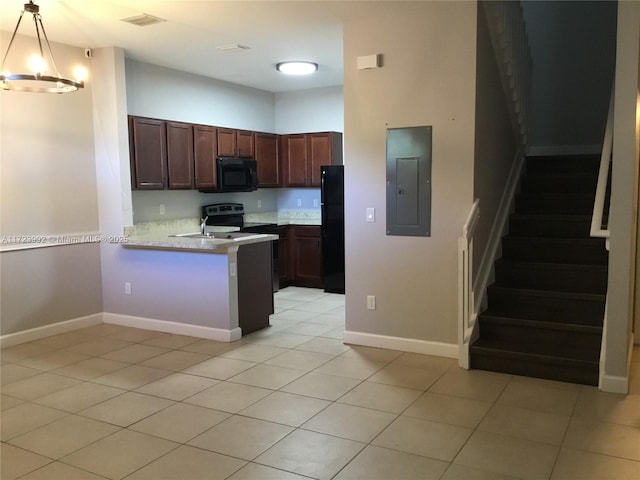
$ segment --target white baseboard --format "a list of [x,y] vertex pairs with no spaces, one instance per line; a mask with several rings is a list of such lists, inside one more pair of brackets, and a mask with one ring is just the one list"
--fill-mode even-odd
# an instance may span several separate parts
[[602,151],[602,144],[588,144],[584,145],[569,145],[547,146],[529,146],[527,154],[531,156],[544,156],[567,155],[585,155],[600,154]]
[[399,337],[396,337],[359,332],[349,331],[344,331],[344,343],[365,346],[389,349],[444,357],[458,359],[458,345]]
[[167,333],[184,335],[225,342],[232,342],[240,339],[242,335],[241,328],[236,328],[229,330],[181,323],[148,318],[108,313],[103,313],[103,322],[109,324],[113,324],[143,329],[159,331]]
[[599,386],[599,390],[610,393],[627,394],[629,387],[629,378],[627,377],[608,375],[605,374],[601,376]]
[[0,336],[0,347],[4,348],[32,341],[82,328],[93,326],[103,323],[103,313],[98,313],[89,316],[81,317],[60,322]]

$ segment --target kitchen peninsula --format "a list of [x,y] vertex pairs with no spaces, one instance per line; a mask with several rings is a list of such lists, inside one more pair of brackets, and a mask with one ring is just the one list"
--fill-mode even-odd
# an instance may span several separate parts
[[130,271],[133,277],[124,287],[129,289],[126,298],[138,307],[136,295],[143,299],[153,298],[152,304],[144,307],[144,318],[114,315],[108,322],[117,323],[229,342],[239,340],[241,336],[269,325],[269,316],[273,311],[272,272],[272,241],[277,240],[278,236],[265,234],[245,235],[234,234],[222,235],[217,238],[180,236],[184,231],[155,230],[151,231],[137,231],[133,228],[127,232],[127,240],[120,253],[134,268]]

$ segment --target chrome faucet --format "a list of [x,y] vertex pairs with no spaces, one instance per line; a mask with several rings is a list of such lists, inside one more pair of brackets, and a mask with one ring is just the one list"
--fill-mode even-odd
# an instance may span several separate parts
[[203,236],[205,233],[205,229],[206,223],[209,218],[209,216],[205,216],[202,220],[201,218],[200,231],[200,232]]

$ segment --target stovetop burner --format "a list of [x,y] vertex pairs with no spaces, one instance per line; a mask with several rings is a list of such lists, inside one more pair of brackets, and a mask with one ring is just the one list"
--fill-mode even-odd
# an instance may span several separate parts
[[277,227],[276,223],[256,222],[244,222],[244,206],[240,203],[219,203],[202,206],[202,218],[207,217],[206,226],[212,226],[237,227],[244,231],[252,231],[256,233],[261,229],[269,229]]

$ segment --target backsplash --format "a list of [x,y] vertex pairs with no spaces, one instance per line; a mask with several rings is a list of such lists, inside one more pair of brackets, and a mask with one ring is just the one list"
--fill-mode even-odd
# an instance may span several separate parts
[[[144,236],[153,233],[166,233],[167,235],[179,233],[191,233],[199,231],[200,227],[200,217],[174,219],[136,223],[132,226],[124,227],[124,234],[129,237],[138,236]],[[321,214],[320,210],[312,209],[314,210],[284,210],[278,211],[246,213],[244,217],[245,222],[276,223],[282,225],[290,224],[305,225],[321,225]],[[230,231],[238,229],[236,227],[229,227]]]
[[193,190],[132,191],[133,220],[135,225],[146,222],[155,222],[164,223],[176,219],[194,218],[200,215],[200,207],[207,204],[231,202],[244,204],[246,216],[250,214],[272,215],[276,212],[283,212],[286,217],[294,216],[303,219],[315,215],[311,212],[317,211],[316,215],[320,216],[320,189],[306,188],[293,189],[289,188],[273,189],[262,188],[252,192],[206,194]]

